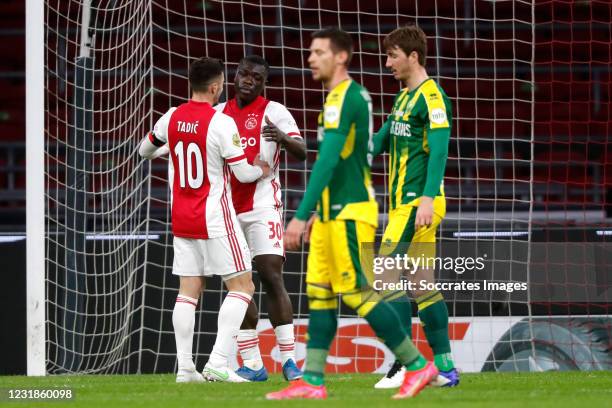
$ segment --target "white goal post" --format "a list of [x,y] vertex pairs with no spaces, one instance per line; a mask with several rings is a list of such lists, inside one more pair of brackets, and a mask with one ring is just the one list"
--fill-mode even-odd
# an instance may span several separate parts
[[26,251],[27,257],[26,261],[27,275],[26,279],[27,325],[27,375],[46,375],[46,362],[45,279],[45,189],[44,185],[45,173],[44,151],[45,133],[44,121],[45,117],[45,87],[44,72],[45,26],[44,22],[45,4],[37,0],[26,0],[26,160],[27,164],[26,201],[26,232],[27,236]]

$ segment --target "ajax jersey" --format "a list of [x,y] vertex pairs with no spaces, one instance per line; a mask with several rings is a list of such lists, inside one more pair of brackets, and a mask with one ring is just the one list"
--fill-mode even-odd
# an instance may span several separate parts
[[205,239],[234,235],[238,228],[229,185],[230,175],[229,165],[234,165],[246,160],[237,127],[231,118],[213,109],[209,103],[190,101],[176,108],[172,108],[158,120],[149,136],[150,141],[158,147],[168,143],[172,165],[172,229],[175,237]]
[[252,164],[256,155],[260,154],[262,160],[267,161],[271,168],[271,176],[251,183],[240,183],[233,174],[231,176],[232,198],[235,210],[239,214],[251,211],[258,208],[269,208],[278,209],[282,208],[281,186],[279,176],[280,146],[275,142],[267,142],[261,135],[262,128],[266,125],[265,119],[266,115],[270,121],[290,137],[301,138],[296,122],[290,113],[282,104],[268,100],[260,96],[251,103],[240,110],[235,99],[216,105],[214,109],[231,117],[234,121],[239,133],[241,146],[244,150],[248,162]]

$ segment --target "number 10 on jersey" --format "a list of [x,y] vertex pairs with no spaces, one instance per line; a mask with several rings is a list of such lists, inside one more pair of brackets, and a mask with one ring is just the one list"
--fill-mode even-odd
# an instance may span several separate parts
[[[181,189],[186,187],[186,179],[190,188],[197,189],[202,186],[204,178],[203,160],[201,151],[197,143],[192,142],[188,143],[186,151],[184,149],[184,145],[183,141],[179,141],[174,148],[174,154],[176,155],[179,169],[179,180]],[[193,166],[194,162],[195,164],[195,176]]]

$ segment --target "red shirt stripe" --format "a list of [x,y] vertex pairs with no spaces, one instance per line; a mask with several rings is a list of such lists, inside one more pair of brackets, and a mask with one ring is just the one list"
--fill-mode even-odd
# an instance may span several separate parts
[[226,158],[226,163],[234,163],[239,161],[242,160],[246,159],[246,155],[242,155],[227,159]]

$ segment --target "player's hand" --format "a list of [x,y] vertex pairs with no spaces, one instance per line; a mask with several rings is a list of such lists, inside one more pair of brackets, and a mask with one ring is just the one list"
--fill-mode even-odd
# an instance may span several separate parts
[[304,235],[304,242],[308,243],[310,242],[310,238],[312,227],[315,221],[318,217],[318,215],[317,214],[313,214],[308,221],[306,225],[306,227]]
[[432,224],[433,220],[433,198],[426,196],[421,196],[415,219],[415,231],[422,227],[428,227]]
[[266,123],[262,130],[262,136],[266,141],[271,142],[275,142],[279,144],[284,144],[288,136],[283,132],[272,122],[270,120],[266,114],[264,119]]
[[261,160],[261,158],[259,154],[255,156],[253,163],[254,166],[257,166],[261,168],[263,172],[262,178],[268,177],[270,174],[270,168],[269,164],[265,161]]
[[286,250],[296,250],[300,248],[300,242],[303,235],[306,229],[306,222],[298,219],[294,217],[287,226],[284,236],[284,244]]

